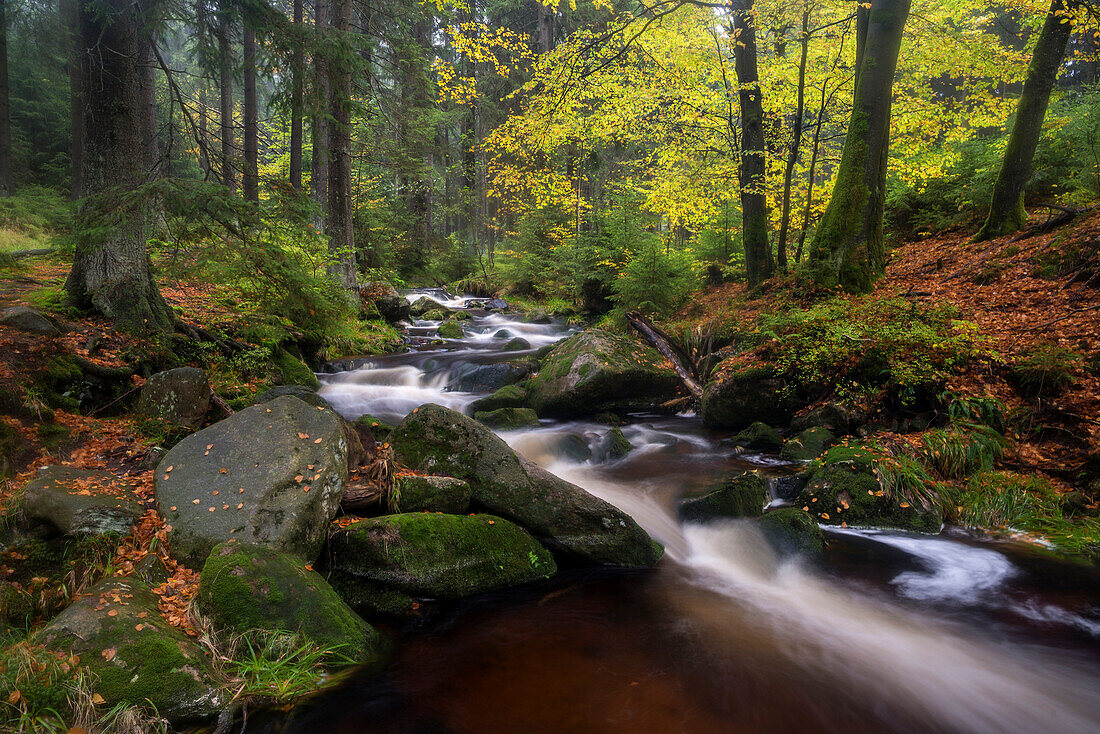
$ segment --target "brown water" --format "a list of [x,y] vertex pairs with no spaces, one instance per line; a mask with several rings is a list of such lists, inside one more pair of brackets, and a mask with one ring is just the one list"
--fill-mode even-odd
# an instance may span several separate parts
[[[253,720],[250,731],[326,732],[591,733],[832,732],[1100,732],[1100,582],[1094,572],[1042,559],[1008,546],[962,538],[864,530],[831,532],[827,556],[811,567],[801,558],[778,558],[750,522],[683,525],[672,510],[678,497],[701,488],[723,472],[754,466],[777,469],[770,458],[736,455],[723,437],[706,431],[690,415],[670,418],[638,418],[623,430],[636,449],[617,463],[568,458],[561,448],[567,433],[596,444],[607,427],[588,423],[552,424],[502,435],[518,452],[627,511],[667,548],[658,568],[645,572],[573,571],[541,585],[480,597],[442,610],[419,626],[395,631],[396,658],[382,675],[362,676],[299,705],[290,717],[272,713]],[[327,379],[324,391],[343,412],[400,415],[428,399],[460,409],[477,396],[444,390],[458,366],[498,359],[492,332],[534,328],[497,317],[468,324],[474,335],[447,348],[384,360]]]

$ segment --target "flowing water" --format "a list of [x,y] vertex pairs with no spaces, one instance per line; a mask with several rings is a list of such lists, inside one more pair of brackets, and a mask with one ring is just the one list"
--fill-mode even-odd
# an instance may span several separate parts
[[[602,461],[597,447],[608,427],[591,422],[554,422],[500,434],[516,451],[629,513],[667,548],[665,557],[653,571],[574,570],[543,584],[471,599],[419,626],[397,632],[396,660],[381,676],[359,678],[320,696],[288,725],[302,732],[730,732],[1100,732],[1100,581],[1094,571],[1045,559],[1016,547],[957,535],[930,536],[878,530],[830,529],[826,556],[815,563],[776,556],[750,521],[683,524],[673,510],[678,497],[699,491],[723,473],[756,468],[778,475],[784,468],[773,458],[738,453],[725,436],[706,430],[691,416],[633,416],[623,430],[635,449],[622,460]],[[436,322],[416,322],[409,330],[413,351],[346,365],[348,370],[323,376],[322,393],[345,415],[397,420],[422,403],[432,401],[461,411],[487,391],[473,392],[477,376],[525,353],[501,353],[500,346],[512,336],[523,336],[536,349],[569,333],[561,324],[528,325],[507,316],[472,310],[464,339],[432,344]],[[467,303],[439,291],[416,291],[408,299],[427,294],[454,308]]]

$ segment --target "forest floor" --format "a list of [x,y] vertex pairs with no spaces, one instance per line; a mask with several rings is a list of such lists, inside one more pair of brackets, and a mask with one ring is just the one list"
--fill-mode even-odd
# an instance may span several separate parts
[[[973,244],[967,231],[955,230],[901,242],[890,250],[885,274],[869,296],[856,298],[901,298],[928,307],[952,305],[959,317],[977,325],[983,357],[949,379],[946,388],[958,396],[998,398],[1009,412],[1028,412],[1035,429],[1016,436],[1002,464],[1021,473],[1037,472],[1049,475],[1062,490],[1069,491],[1088,457],[1100,449],[1100,213],[1094,212],[1046,234],[1015,235]],[[790,281],[778,277],[759,293],[750,294],[744,284],[732,283],[708,288],[672,319],[680,330],[733,322],[735,330],[752,329],[761,316],[809,303],[810,298],[792,300]],[[1013,367],[1035,359],[1037,355],[1053,355],[1068,374],[1068,385],[1036,394],[1021,390],[1012,377]]]

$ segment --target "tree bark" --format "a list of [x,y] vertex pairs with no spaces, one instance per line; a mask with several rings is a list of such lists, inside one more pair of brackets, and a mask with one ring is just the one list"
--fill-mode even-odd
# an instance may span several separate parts
[[83,160],[83,137],[80,62],[79,25],[77,0],[60,0],[60,12],[62,25],[67,35],[66,51],[67,55],[67,68],[70,84],[70,155],[71,175],[70,198],[77,201],[83,196],[82,174]]
[[738,95],[741,114],[741,158],[739,172],[739,181],[743,223],[743,237],[748,284],[753,287],[774,274],[775,263],[768,238],[768,216],[766,195],[764,122],[762,100],[757,64],[757,48],[755,32],[754,0],[738,0],[733,7],[733,35],[735,68],[739,89]]
[[6,0],[0,0],[0,196],[10,196],[13,192],[14,186],[13,181],[9,91],[7,51],[7,23]]
[[235,128],[233,117],[233,63],[231,43],[231,13],[226,0],[220,0],[218,33],[219,55],[220,89],[221,183],[232,191],[236,191],[236,179],[234,167]]
[[777,258],[780,271],[785,273],[788,267],[786,245],[791,213],[791,197],[794,169],[797,163],[801,147],[805,107],[805,86],[808,55],[810,10],[804,10],[802,18],[800,45],[800,52],[796,110],[792,128],[792,138],[786,162],[784,173],[781,220],[777,246]]
[[1075,25],[1070,20],[1077,4],[1063,0],[1053,0],[1036,44],[1018,104],[1014,121],[993,193],[988,216],[974,240],[981,241],[1018,231],[1026,222],[1027,215],[1024,207],[1024,189],[1030,176],[1033,158],[1040,136],[1051,92]]
[[841,286],[852,292],[867,292],[885,266],[883,223],[893,82],[905,23],[910,9],[910,0],[873,0],[865,25],[858,24],[862,41],[856,49],[860,63],[857,70],[853,107],[832,196],[817,229],[810,251],[811,268],[816,282],[826,288]]
[[255,203],[259,202],[258,179],[258,109],[256,83],[256,42],[254,32],[246,18],[243,25],[243,85],[244,165],[242,177],[242,189],[245,200]]
[[[329,105],[331,96],[325,54],[317,51],[313,56],[314,76],[314,106],[312,118],[312,154],[311,161],[310,194],[318,213],[314,224],[316,229],[323,232],[327,220],[329,167],[330,154]],[[330,12],[328,0],[315,0],[315,30],[320,34],[326,33],[330,23]]]
[[85,147],[83,178],[88,197],[80,210],[84,226],[78,231],[74,264],[66,282],[66,291],[77,306],[97,311],[128,330],[146,332],[170,329],[175,319],[152,278],[151,266],[146,247],[146,213],[141,202],[126,201],[123,197],[146,182],[148,174],[143,136],[147,126],[147,115],[141,90],[141,61],[148,51],[142,47],[148,17],[128,0],[107,0],[96,4],[82,4],[78,11],[81,42],[85,51],[81,56],[81,74],[84,103],[82,118]]
[[[302,190],[302,166],[304,91],[304,51],[301,43],[295,45],[291,64],[292,73],[289,179],[292,187],[297,190]],[[293,0],[293,21],[298,31],[302,31],[304,24],[304,0]]]
[[[346,64],[328,63],[331,98],[331,161],[329,167],[328,196],[329,207],[326,231],[329,237],[330,262],[329,273],[336,283],[346,289],[357,289],[357,282],[354,247],[353,209],[351,178],[351,68]],[[352,0],[335,0],[333,7],[333,29],[340,37],[340,43],[346,43],[350,35],[353,4]]]

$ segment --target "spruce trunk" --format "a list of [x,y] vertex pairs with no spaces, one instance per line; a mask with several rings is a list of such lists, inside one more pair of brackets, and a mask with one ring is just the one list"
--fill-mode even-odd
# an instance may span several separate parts
[[[329,237],[330,262],[329,273],[338,285],[350,290],[357,287],[357,281],[354,252],[353,210],[351,178],[351,70],[345,65],[330,62],[328,66],[331,97],[331,121],[330,125],[331,157],[329,165],[328,198],[329,206],[326,233]],[[333,28],[339,35],[341,43],[347,43],[351,30],[352,0],[336,0],[333,5]]]

